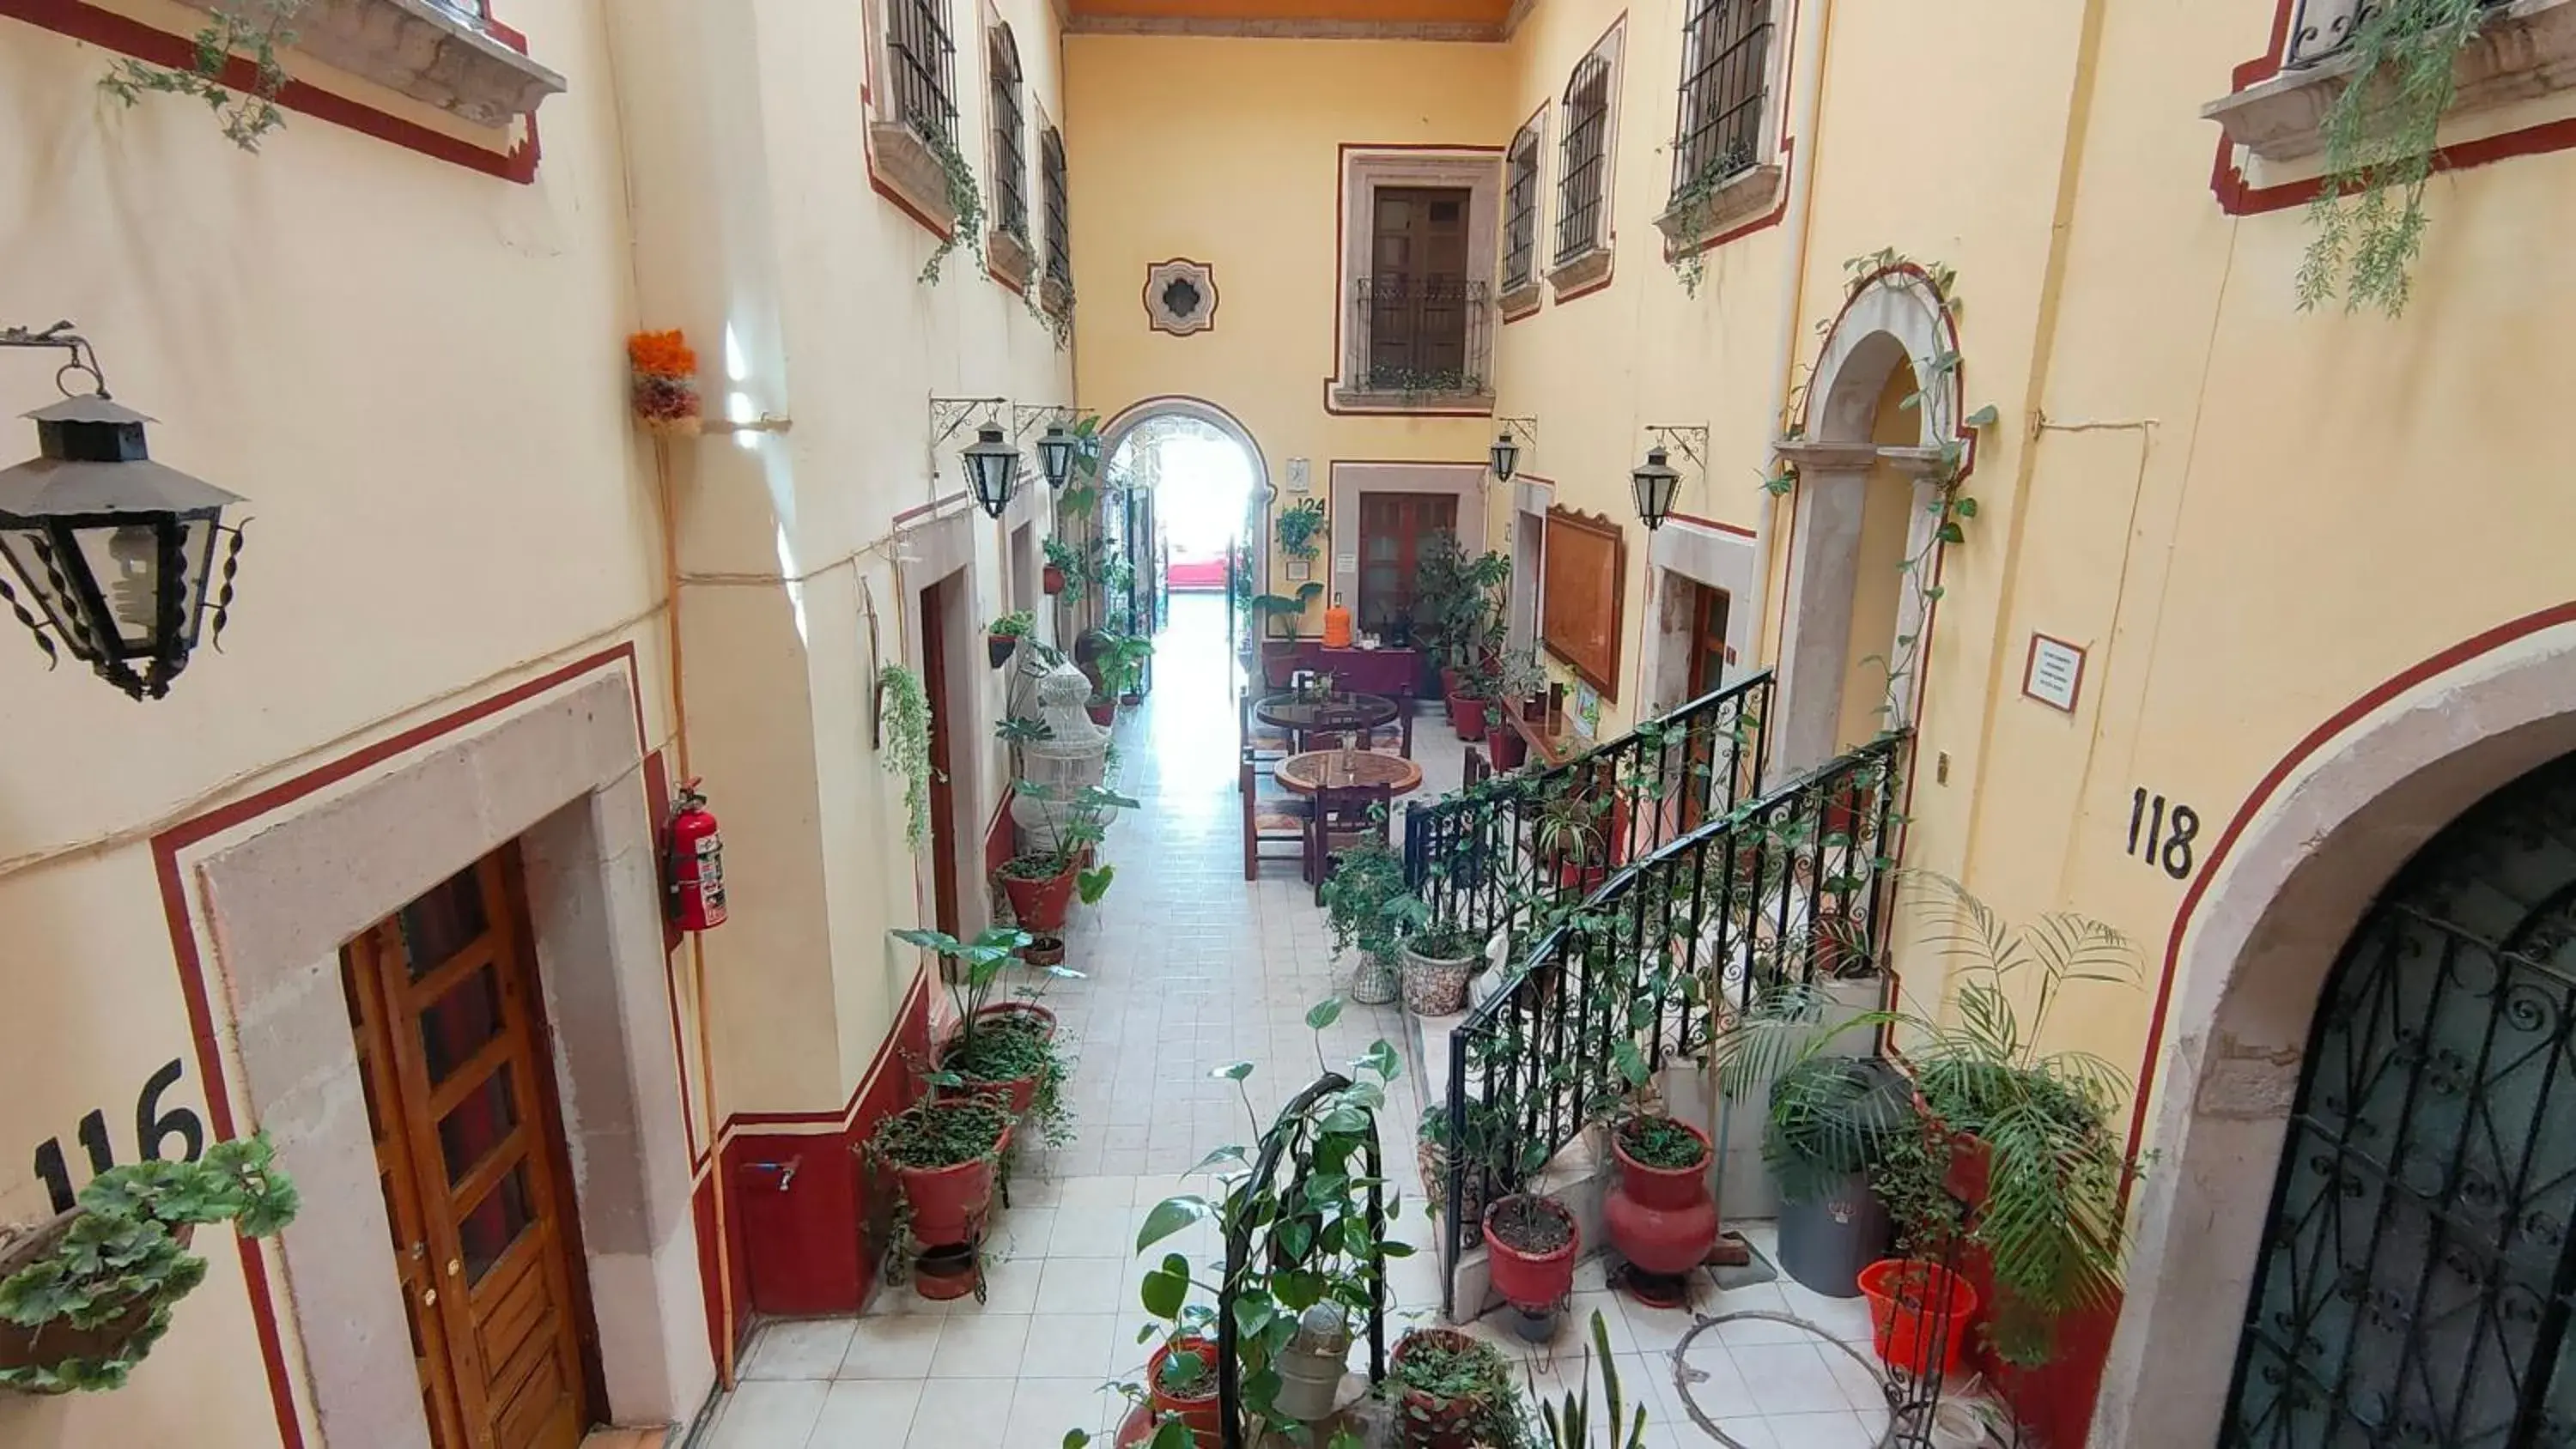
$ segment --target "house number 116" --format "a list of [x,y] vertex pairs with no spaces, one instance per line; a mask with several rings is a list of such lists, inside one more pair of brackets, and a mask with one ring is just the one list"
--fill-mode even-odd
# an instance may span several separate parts
[[[163,1150],[173,1135],[180,1139],[179,1160],[195,1161],[205,1146],[203,1123],[195,1111],[185,1105],[162,1109],[161,1097],[184,1076],[181,1060],[174,1058],[153,1074],[138,1093],[134,1122],[138,1160],[161,1160],[170,1155]],[[76,1205],[76,1196],[61,1139],[51,1137],[33,1151],[34,1172],[47,1186],[55,1212],[69,1211]],[[79,1120],[75,1139],[85,1152],[92,1177],[116,1167],[103,1110],[94,1108]]]

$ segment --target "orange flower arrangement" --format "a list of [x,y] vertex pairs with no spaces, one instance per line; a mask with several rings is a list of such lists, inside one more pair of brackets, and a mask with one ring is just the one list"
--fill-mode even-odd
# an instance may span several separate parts
[[700,430],[701,406],[695,379],[696,356],[680,329],[638,332],[628,337],[627,348],[633,373],[631,396],[633,409],[649,430],[669,434],[693,435]]

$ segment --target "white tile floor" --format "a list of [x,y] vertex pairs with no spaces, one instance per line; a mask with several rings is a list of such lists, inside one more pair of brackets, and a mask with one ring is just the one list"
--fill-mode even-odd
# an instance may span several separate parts
[[[1291,861],[1265,862],[1257,884],[1241,880],[1234,718],[1217,600],[1181,597],[1162,643],[1153,702],[1121,727],[1123,788],[1144,804],[1115,823],[1106,853],[1120,871],[1108,898],[1070,933],[1068,958],[1088,979],[1048,984],[1047,999],[1081,1051],[1070,1087],[1079,1136],[1069,1147],[1024,1156],[990,1239],[985,1303],[932,1304],[903,1289],[878,1293],[865,1317],[773,1322],[759,1331],[708,1449],[1056,1449],[1069,1428],[1108,1429],[1125,1404],[1103,1385],[1141,1369],[1134,1233],[1155,1201],[1206,1186],[1178,1177],[1215,1145],[1248,1142],[1290,1094],[1379,1039],[1401,1042],[1398,1009],[1351,1006],[1321,1040],[1303,1024],[1309,1006],[1340,989],[1324,921]],[[1877,1442],[1886,1415],[1865,1366],[1795,1327],[1747,1318],[1699,1334],[1682,1364],[1700,1409],[1747,1449],[1862,1449]],[[1671,1353],[1694,1322],[1687,1312],[1651,1310],[1605,1290],[1598,1265],[1586,1265],[1554,1346],[1528,1349],[1497,1319],[1472,1326],[1526,1362],[1540,1391],[1561,1393],[1583,1374],[1590,1311],[1603,1311],[1626,1391],[1649,1409],[1651,1449],[1715,1444],[1681,1408]],[[1752,1308],[1793,1314],[1866,1346],[1866,1311],[1786,1284],[1708,1295],[1697,1307],[1710,1316]],[[1428,1253],[1391,1265],[1398,1332],[1436,1317],[1438,1282]],[[1404,1079],[1392,1090],[1382,1129],[1391,1175],[1411,1187],[1418,1084]],[[1455,786],[1463,751],[1435,714],[1422,716],[1415,737],[1429,795]],[[1417,1244],[1428,1240],[1417,1194],[1407,1193],[1397,1231]],[[1203,1261],[1216,1256],[1214,1234],[1202,1227],[1168,1245]],[[1259,1064],[1240,1090],[1209,1070],[1242,1058]]]

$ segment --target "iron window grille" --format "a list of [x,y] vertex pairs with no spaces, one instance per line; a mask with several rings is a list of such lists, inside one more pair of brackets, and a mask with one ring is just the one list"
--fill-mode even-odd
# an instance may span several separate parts
[[1556,261],[1561,264],[1601,245],[1601,221],[1606,185],[1610,67],[1607,59],[1598,53],[1586,57],[1577,67],[1564,95],[1566,127],[1561,149]]
[[1673,181],[1674,197],[1738,173],[1754,163],[1758,150],[1767,94],[1769,46],[1772,30],[1770,0],[1693,0],[1686,24],[1684,67],[1677,112]]
[[1540,169],[1538,133],[1534,125],[1525,127],[1516,137],[1509,151],[1506,203],[1507,220],[1503,283],[1506,289],[1527,285],[1533,278]]
[[1352,363],[1362,391],[1414,395],[1476,394],[1485,391],[1491,363],[1490,290],[1485,282],[1440,276],[1418,277],[1399,274],[1355,279],[1352,302]]
[[1051,126],[1044,131],[1041,141],[1041,176],[1046,225],[1045,246],[1045,276],[1070,290],[1071,284],[1067,162],[1060,130]]
[[[2289,34],[2284,63],[2286,69],[2308,69],[2344,53],[2363,22],[2381,7],[2377,0],[2301,0]],[[2500,8],[2511,0],[2479,0],[2481,9]]]
[[957,109],[954,98],[954,40],[946,12],[946,0],[893,0],[888,37],[891,88],[898,118],[921,135],[954,143]]
[[997,229],[1026,241],[1028,234],[1028,212],[1022,70],[1011,29],[1006,24],[995,27],[990,43],[992,125],[997,197]]

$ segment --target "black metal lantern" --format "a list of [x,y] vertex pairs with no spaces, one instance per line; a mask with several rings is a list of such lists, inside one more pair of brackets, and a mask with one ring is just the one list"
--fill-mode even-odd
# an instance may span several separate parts
[[1019,452],[1005,441],[1003,431],[999,426],[987,425],[980,428],[977,441],[964,449],[962,455],[968,481],[980,506],[993,518],[1000,519],[1008,507],[1019,467]]
[[[221,513],[241,497],[149,459],[144,415],[113,401],[103,389],[25,414],[37,423],[41,456],[0,472],[0,555],[31,596],[39,619],[0,576],[0,596],[50,659],[58,659],[57,642],[136,700],[162,697],[190,659],[212,604],[211,642],[220,642],[242,540],[239,528],[222,525]],[[64,372],[96,372],[92,364],[77,364]],[[219,563],[216,552],[223,535],[230,535]]]
[[1517,466],[1519,450],[1510,430],[1507,426],[1497,437],[1490,450],[1490,459],[1492,471],[1497,480],[1508,484],[1514,476]]
[[1679,473],[1669,465],[1667,449],[1659,446],[1650,449],[1645,462],[1632,471],[1632,483],[1637,511],[1650,532],[1659,528],[1669,515],[1679,480]]
[[1041,473],[1051,490],[1061,490],[1070,481],[1079,440],[1059,423],[1050,423],[1037,445]]

